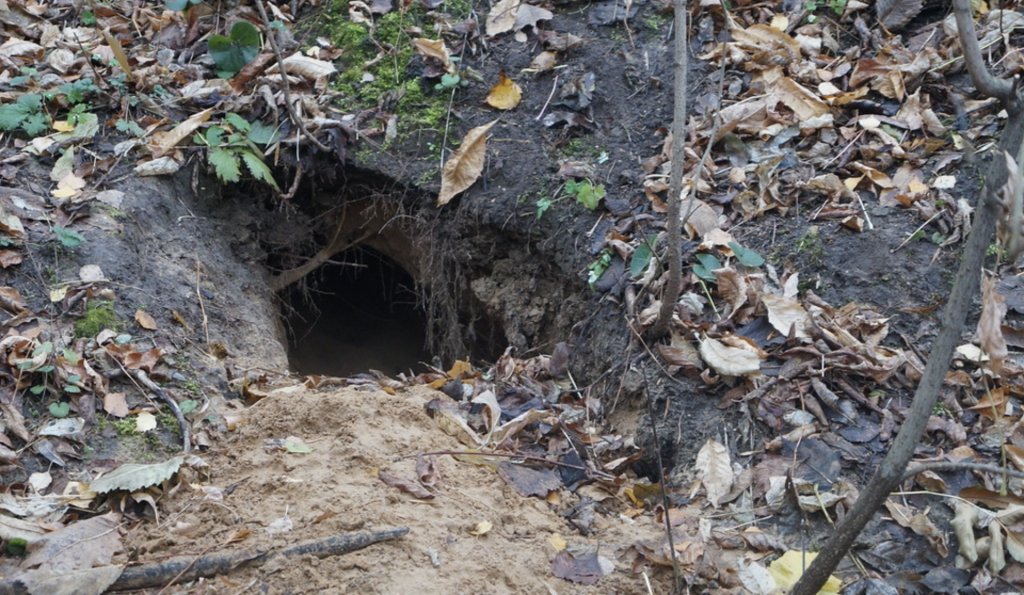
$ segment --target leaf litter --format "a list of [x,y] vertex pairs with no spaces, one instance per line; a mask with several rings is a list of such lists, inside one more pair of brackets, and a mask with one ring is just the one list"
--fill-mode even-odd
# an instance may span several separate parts
[[[90,484],[68,485],[57,504],[35,518],[24,509],[41,483],[8,497],[5,510],[37,521],[56,537],[68,506],[89,507],[103,492],[122,514],[161,507],[176,523],[133,529],[142,553],[170,538],[213,547],[238,518],[270,528],[302,489],[319,492],[291,511],[301,533],[326,522],[341,532],[386,520],[391,525],[420,519],[430,530],[396,545],[407,555],[383,571],[410,590],[420,587],[423,552],[443,549],[453,561],[487,541],[497,541],[492,562],[510,577],[553,577],[611,588],[648,564],[667,566],[673,556],[692,574],[721,585],[768,593],[800,570],[786,546],[711,522],[702,507],[766,505],[776,512],[842,513],[856,495],[841,463],[875,461],[876,447],[897,432],[903,407],[887,393],[919,378],[924,364],[913,350],[890,341],[889,318],[866,304],[832,305],[800,284],[800,271],[776,268],[733,237],[740,225],[773,212],[810,209],[810,220],[836,220],[855,233],[873,229],[869,204],[911,209],[937,249],[957,247],[969,227],[970,207],[950,194],[964,146],[978,151],[991,143],[999,115],[982,101],[953,108],[955,91],[941,78],[960,68],[953,21],[911,29],[905,38],[888,35],[915,22],[921,3],[876,2],[874,8],[883,30],[869,22],[869,3],[837,3],[834,18],[814,18],[823,2],[787,15],[770,6],[737,17],[715,1],[701,3],[701,15],[719,34],[700,39],[702,58],[738,74],[720,94],[708,89],[696,103],[714,108],[695,115],[684,165],[689,181],[687,235],[699,244],[676,311],[671,341],[657,346],[671,374],[679,374],[717,392],[775,433],[753,457],[709,439],[688,471],[694,487],[667,512],[647,497],[628,465],[640,456],[629,437],[601,432],[605,403],[574,386],[547,355],[521,360],[506,354],[491,369],[440,371],[400,380],[358,379],[342,390],[312,376],[296,391],[254,383],[242,389],[256,406],[237,416],[237,436],[206,438],[243,444],[214,484],[202,485],[205,462],[173,459],[142,470],[120,466]],[[234,72],[230,86],[197,69],[194,82],[182,85],[133,43],[126,50],[117,36],[141,22],[147,33],[195,37],[155,6],[96,8],[97,27],[60,27],[45,19],[39,6],[12,2],[21,21],[4,22],[13,34],[0,48],[6,76],[0,127],[35,137],[22,147],[31,154],[56,155],[50,197],[3,194],[4,268],[18,267],[25,235],[52,227],[60,243],[73,248],[76,208],[98,197],[88,183],[112,164],[100,162],[89,173],[70,168],[75,147],[92,141],[99,129],[87,116],[51,121],[36,90],[54,95],[61,110],[81,91],[65,86],[88,75],[68,47],[74,42],[110,59],[105,73],[123,72],[141,89],[166,85],[190,99],[231,94],[234,112],[255,111],[264,96],[231,93],[261,75],[245,21],[210,42],[216,67]],[[1021,367],[1007,351],[1006,304],[998,291],[1012,276],[986,281],[976,339],[946,381],[945,407],[928,422],[932,445],[918,462],[992,460],[986,453],[1003,450],[1019,470]],[[955,531],[963,559],[980,563],[973,580],[981,592],[1010,565],[1006,580],[1021,580],[1019,480],[1003,495],[989,474],[966,479],[946,471],[920,473],[915,482],[933,492],[961,486],[949,527],[928,517],[939,497],[886,504],[894,523],[924,537],[931,550],[922,556],[936,570],[947,556],[944,532]],[[95,398],[143,431],[154,426],[152,411],[129,408],[107,384],[119,368],[153,374],[165,352],[99,333],[61,354],[32,330],[8,333],[0,344],[0,359],[14,388],[64,395],[82,422],[94,415]],[[622,217],[605,241],[623,259],[628,257],[638,325],[651,325],[662,287],[656,228]],[[537,38],[547,50],[530,65],[537,72],[553,70],[559,55],[584,43],[578,36],[546,28],[555,14],[545,6],[502,0],[486,16],[486,37]],[[162,119],[146,116],[132,123],[153,133],[129,146],[157,176],[173,171],[183,162],[182,144],[207,123],[213,108]],[[472,129],[444,165],[438,207],[470,188],[483,173],[487,134],[497,121]],[[544,126],[593,127],[594,76],[565,77]],[[17,403],[3,402],[6,429],[60,469],[77,446],[65,435],[30,431]],[[645,195],[653,212],[662,212],[670,156],[670,139],[646,163]],[[326,61],[291,56],[283,69],[310,93],[321,93],[334,68]],[[1023,23],[1013,11],[989,10],[980,18],[982,45],[992,49]],[[102,274],[51,294],[52,301],[67,310],[106,291]],[[606,1],[591,8],[589,20],[595,27],[630,22],[637,6]],[[442,562],[450,588],[486,591],[492,586],[475,569]],[[503,72],[487,103],[508,111],[519,104],[523,89]],[[9,328],[36,317],[15,289],[0,289]],[[548,507],[571,495],[580,499],[563,514],[581,534],[556,552],[549,546],[566,526]],[[416,49],[449,74],[452,56],[444,41],[418,38]],[[344,129],[334,149],[343,156],[352,127],[311,110],[302,119],[315,129]],[[244,496],[254,485],[265,489],[239,510],[213,505],[229,490]],[[268,437],[299,435],[315,446],[265,450],[257,446]],[[353,2],[349,17],[369,25],[389,9]],[[62,76],[15,84],[40,59]],[[652,508],[680,531],[672,553],[653,519]],[[119,546],[108,538],[81,567],[106,564]],[[36,527],[12,525],[2,537],[39,540]],[[973,129],[949,127],[965,112],[982,114]],[[299,138],[295,122],[285,122],[279,144]],[[299,568],[276,570],[297,584],[310,580]],[[784,554],[761,572],[760,550]],[[367,389],[406,397],[381,405]],[[135,319],[143,330],[156,330],[156,323],[141,310]],[[449,517],[422,515],[423,505],[444,509]],[[20,456],[7,445],[6,464],[16,465]],[[987,529],[987,562],[977,544]],[[1007,70],[1019,68],[1019,57],[1007,54]],[[506,487],[533,499],[510,499]],[[710,146],[712,158],[704,164],[699,155]],[[84,532],[89,520],[67,525]],[[22,568],[40,565],[30,556]]]

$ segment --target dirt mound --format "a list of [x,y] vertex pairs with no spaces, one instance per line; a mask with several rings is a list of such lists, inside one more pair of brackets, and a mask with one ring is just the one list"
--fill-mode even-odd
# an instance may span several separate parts
[[[557,512],[578,499],[563,489],[561,505],[518,495],[490,467],[457,461],[451,456],[438,456],[442,480],[433,500],[418,500],[381,482],[377,471],[415,478],[415,460],[395,458],[428,451],[465,450],[455,439],[443,433],[427,415],[423,405],[442,393],[425,387],[412,387],[396,395],[347,387],[321,393],[297,386],[279,390],[245,411],[236,431],[205,458],[211,467],[209,483],[231,492],[220,502],[203,500],[201,492],[184,489],[161,503],[161,522],[141,524],[126,546],[135,560],[145,562],[170,556],[223,550],[225,541],[248,529],[248,537],[229,548],[276,548],[350,532],[408,525],[409,534],[341,557],[321,559],[310,556],[230,573],[224,581],[262,593],[366,592],[422,595],[462,593],[571,593],[646,592],[643,576],[630,571],[636,541],[663,541],[665,531],[648,516],[631,521],[624,517],[600,515],[593,534],[583,538]],[[616,570],[590,587],[564,581],[551,574],[557,546],[563,538],[571,552],[575,548],[598,548],[601,556],[615,562]],[[265,449],[265,440],[299,437],[313,452],[304,454]],[[286,515],[294,527],[286,533],[270,534]],[[669,579],[667,570],[647,570],[655,584]],[[479,523],[493,524],[488,532],[474,536]],[[192,592],[183,584],[177,592]]]

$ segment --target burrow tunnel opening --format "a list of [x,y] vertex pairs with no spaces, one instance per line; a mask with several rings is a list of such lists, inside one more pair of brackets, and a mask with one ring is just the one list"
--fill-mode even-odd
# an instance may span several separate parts
[[401,372],[424,372],[421,362],[431,362],[432,355],[427,348],[426,316],[419,302],[414,278],[392,259],[369,247],[356,247],[334,256],[331,263],[325,264],[313,273],[315,283],[297,284],[288,290],[289,313],[286,317],[289,334],[289,357],[293,370],[301,374],[316,374],[342,377],[377,370],[391,376]]
[[[495,361],[505,348],[505,334],[500,322],[469,291],[471,280],[451,260],[455,253],[450,245],[437,242],[429,235],[436,222],[420,220],[392,198],[396,193],[375,192],[354,184],[332,199],[323,195],[307,199],[313,215],[299,227],[281,225],[277,230],[279,241],[271,243],[271,269],[278,271],[271,285],[280,293],[291,370],[300,374],[345,377],[376,370],[390,376],[428,371],[422,363],[436,363],[439,355],[443,366],[467,357],[477,361]],[[322,218],[324,201],[332,206]]]

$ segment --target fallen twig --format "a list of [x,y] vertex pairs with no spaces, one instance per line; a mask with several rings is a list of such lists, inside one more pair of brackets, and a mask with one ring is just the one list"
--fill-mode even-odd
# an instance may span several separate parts
[[[198,558],[185,556],[173,558],[162,562],[124,567],[119,577],[108,587],[106,591],[124,591],[160,587],[171,581],[190,582],[202,577],[211,577],[245,567],[251,568],[261,566],[276,557],[294,558],[298,556],[311,555],[321,558],[349,553],[383,541],[394,539],[409,533],[409,527],[402,526],[380,530],[338,535],[324,539],[306,542],[279,550],[247,550],[207,555]],[[21,595],[29,592],[24,578],[12,577],[0,580],[0,595]],[[67,576],[68,581],[75,581],[73,573]]]

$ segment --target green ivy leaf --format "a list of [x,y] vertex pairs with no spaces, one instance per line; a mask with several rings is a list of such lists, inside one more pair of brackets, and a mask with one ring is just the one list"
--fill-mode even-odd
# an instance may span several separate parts
[[740,264],[746,267],[756,268],[761,266],[765,263],[765,259],[755,252],[744,247],[735,242],[729,242],[728,246],[732,250]]
[[712,271],[722,268],[722,263],[714,256],[706,253],[695,255],[700,264],[693,265],[693,272],[700,278],[706,281],[712,282],[716,282],[717,278]]
[[240,172],[238,155],[234,152],[219,148],[212,148],[209,155],[209,161],[214,167],[217,175],[223,182],[237,182],[240,178]]
[[211,36],[208,41],[209,53],[216,63],[219,71],[233,76],[237,73],[257,56],[260,46],[260,35],[258,29],[248,21],[239,21],[232,26],[230,37],[215,35]]
[[76,232],[64,228],[60,226],[54,226],[53,229],[59,242],[65,247],[71,249],[78,247],[85,241],[83,237]]
[[656,236],[651,236],[648,241],[640,243],[634,251],[631,258],[630,265],[630,269],[631,277],[636,278],[640,277],[648,268],[652,255],[650,245],[654,243]]
[[57,418],[64,418],[68,416],[70,412],[70,404],[62,402],[58,403],[54,402],[49,405],[49,410],[52,415]]
[[191,399],[179,403],[179,409],[181,410],[182,414],[186,415],[196,410],[198,406],[198,401]]
[[81,391],[80,387],[79,387],[75,385],[69,384],[64,387],[64,391],[68,393],[75,394],[80,393]]

